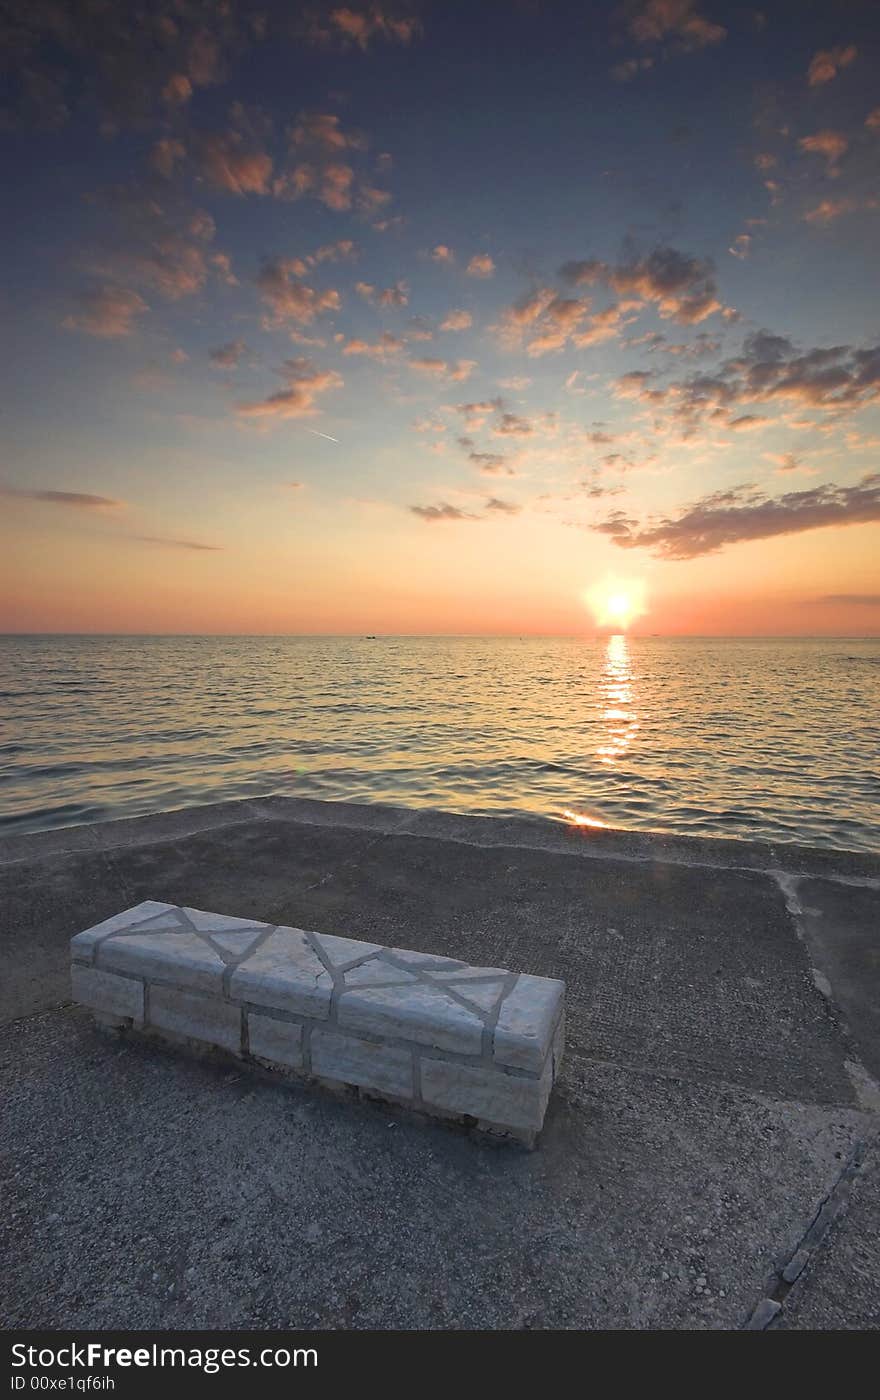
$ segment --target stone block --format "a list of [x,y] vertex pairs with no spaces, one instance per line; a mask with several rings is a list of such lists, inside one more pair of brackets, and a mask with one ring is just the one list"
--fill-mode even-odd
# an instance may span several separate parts
[[338,1006],[338,1022],[340,1026],[372,1036],[405,1038],[418,1044],[456,1053],[476,1055],[481,1051],[484,1021],[476,1009],[470,1010],[448,995],[442,987],[416,982],[383,988],[356,987],[341,993]]
[[304,931],[280,926],[233,973],[230,982],[230,994],[235,998],[260,1006],[271,1007],[324,1020],[329,1016],[333,979],[315,952]]
[[212,1046],[331,1083],[356,1086],[442,1116],[468,1117],[487,1129],[532,1142],[539,1129],[561,1058],[564,1038],[563,984],[559,981],[469,965],[449,957],[382,946],[353,939],[155,902],[145,902],[72,939],[74,996],[92,1009],[96,1019],[113,1026],[138,1026]]
[[512,1075],[491,1066],[483,1065],[472,1066],[436,1058],[423,1058],[421,1065],[421,1094],[425,1106],[486,1121],[499,1126],[529,1133],[537,1132],[542,1125],[553,1077],[548,1069],[540,1078]]
[[99,945],[96,954],[96,964],[105,969],[126,972],[148,980],[169,981],[177,985],[221,996],[223,991],[224,960],[208,943],[186,928],[164,929],[113,935]]
[[553,1036],[560,1018],[564,993],[564,984],[554,979],[524,975],[519,975],[512,989],[502,1001],[493,1035],[493,1055],[496,1062],[503,1065],[540,1073],[547,1058]]
[[153,986],[149,991],[148,1025],[157,1029],[168,1030],[174,1034],[228,1050],[238,1054],[241,1048],[241,1009],[218,998],[168,986]]
[[392,1046],[327,1029],[314,1029],[311,1039],[311,1066],[313,1074],[320,1077],[373,1090],[398,1098],[409,1100],[413,1099],[413,1052],[410,1048]]
[[121,912],[74,936],[71,940],[71,957],[84,961],[92,961],[96,950],[107,937],[149,920],[159,917],[173,910],[174,906],[155,901],[145,901],[140,904]]
[[303,1027],[299,1023],[283,1021],[251,1011],[248,1015],[248,1039],[250,1055],[296,1069],[301,1069],[303,1064]]
[[144,987],[140,981],[122,977],[89,966],[73,963],[71,967],[71,984],[73,998],[78,1002],[101,1014],[106,1018],[130,1018],[134,1023],[142,1024],[144,1012]]

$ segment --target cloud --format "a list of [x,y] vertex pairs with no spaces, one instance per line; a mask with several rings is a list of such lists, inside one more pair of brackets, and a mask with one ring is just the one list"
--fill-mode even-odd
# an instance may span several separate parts
[[356,201],[361,212],[367,216],[388,201],[391,195],[368,184],[358,185],[354,168],[345,160],[340,158],[345,152],[362,150],[367,143],[360,133],[345,132],[334,115],[315,114],[302,117],[291,133],[291,149],[296,152],[306,149],[307,159],[299,160],[275,179],[272,186],[273,193],[281,199],[296,200],[308,196],[316,199],[332,210],[342,212],[350,210]]
[[479,278],[489,278],[495,273],[495,264],[493,258],[487,253],[472,256],[465,269],[468,276]]
[[124,503],[119,500],[95,494],[57,490],[41,490],[20,488],[0,483],[0,497],[26,500],[82,510],[113,511],[123,508]]
[[801,150],[806,153],[819,155],[825,158],[827,163],[828,173],[835,177],[838,173],[838,163],[848,149],[849,143],[847,138],[841,132],[825,129],[806,137],[800,138],[798,143]]
[[804,466],[801,460],[792,452],[781,453],[765,452],[764,457],[776,463],[776,473],[783,475],[798,473],[806,475],[814,475],[815,471]]
[[733,241],[732,245],[729,247],[728,252],[739,259],[744,261],[749,255],[751,246],[752,236],[747,234],[739,234]]
[[489,497],[486,502],[486,509],[495,513],[511,515],[520,513],[522,509],[520,505],[513,503],[494,497]]
[[271,309],[271,324],[276,326],[291,320],[300,325],[309,325],[322,313],[339,310],[341,303],[338,291],[331,289],[317,291],[298,280],[302,269],[302,262],[298,259],[276,259],[265,262],[258,275],[256,281],[261,296]]
[[312,30],[313,37],[325,40],[333,36],[345,44],[355,46],[366,52],[373,40],[380,39],[407,45],[420,33],[421,26],[417,18],[395,16],[387,12],[379,5],[372,5],[365,9],[355,10],[348,7],[342,7],[332,10],[329,16],[330,30],[321,29],[318,25]]
[[409,290],[406,282],[401,280],[391,287],[380,289],[370,284],[358,281],[355,285],[355,291],[365,300],[377,308],[401,308],[407,306],[409,301]]
[[184,105],[192,98],[193,86],[190,80],[185,74],[175,73],[170,76],[162,89],[161,95],[164,102],[173,107],[179,107]]
[[880,345],[859,349],[845,345],[801,351],[786,338],[761,330],[746,337],[740,354],[723,362],[716,371],[696,374],[661,386],[653,371],[630,371],[615,382],[614,391],[617,398],[640,401],[653,411],[666,410],[687,436],[693,433],[703,420],[726,423],[752,405],[785,402],[836,412],[849,411],[880,400]]
[[456,506],[444,502],[436,505],[411,505],[409,508],[411,512],[427,522],[464,521],[471,521],[479,519],[479,517]]
[[754,414],[744,414],[728,420],[726,424],[728,429],[736,431],[752,431],[766,426],[771,420],[766,416]]
[[827,225],[847,213],[855,211],[858,207],[856,201],[845,197],[837,200],[824,199],[816,206],[804,213],[804,220],[810,223]]
[[873,607],[880,607],[880,594],[829,594],[806,600],[804,601],[810,605],[816,604],[821,605],[843,605]]
[[657,306],[660,316],[687,325],[697,324],[714,314],[725,310],[719,299],[711,261],[685,254],[670,246],[660,245],[646,256],[611,265],[595,259],[568,262],[558,270],[562,279],[576,286],[601,283],[623,296],[637,298]]
[[476,366],[476,362],[469,360],[447,361],[439,358],[429,357],[411,359],[408,363],[411,369],[424,374],[444,379],[450,382],[462,382],[468,379]]
[[525,294],[520,300],[503,311],[499,323],[492,329],[497,330],[502,346],[515,349],[526,336],[526,349],[529,356],[536,357],[565,348],[569,342],[577,348],[586,348],[617,336],[625,323],[624,315],[640,303],[625,301],[590,315],[591,301],[587,298],[579,299],[560,296],[554,289],[545,287]]
[[691,52],[722,42],[727,36],[727,29],[699,14],[696,9],[696,0],[647,0],[630,16],[627,27],[631,36],[638,43],[660,43],[666,40],[673,40],[680,51]]
[[163,138],[155,143],[150,151],[149,160],[150,167],[166,179],[171,179],[173,175],[177,164],[186,158],[186,149],[182,141],[174,138]]
[[459,309],[455,309],[450,311],[440,325],[440,331],[459,331],[467,329],[472,326],[472,317],[470,313],[464,310]]
[[440,263],[450,264],[455,261],[455,253],[448,245],[438,244],[431,251],[428,255],[432,261]]
[[95,4],[87,0],[63,0],[59,3],[4,6],[3,37],[13,92],[18,86],[20,115],[57,126],[73,111],[98,117],[103,135],[114,135],[122,123],[142,130],[160,114],[186,104],[194,88],[215,83],[224,78],[228,58],[244,53],[259,35],[244,5],[169,2],[146,7],[127,3]]
[[502,436],[531,436],[535,430],[533,425],[527,418],[508,412],[503,412],[493,428],[493,435]]
[[235,282],[227,255],[209,250],[216,230],[210,214],[183,203],[172,193],[167,201],[160,202],[153,190],[145,190],[133,185],[111,187],[109,201],[115,219],[105,221],[105,238],[108,245],[103,264],[97,268],[98,274],[120,284],[132,284],[173,301],[202,291],[212,271],[231,283]]
[[354,173],[351,166],[337,161],[325,166],[320,175],[320,186],[316,197],[329,208],[338,211],[345,211],[351,207]]
[[[357,200],[357,207],[362,216],[371,217],[384,207],[392,198],[390,192],[362,182],[358,187]],[[393,220],[387,220],[372,226],[383,232],[393,221]]]
[[646,55],[639,58],[630,58],[614,66],[610,70],[611,75],[616,81],[623,82],[630,81],[640,73],[650,70],[654,65],[654,58]]
[[489,416],[504,411],[505,403],[501,397],[497,397],[490,400],[474,401],[455,405],[455,409],[465,420],[466,426],[470,429],[480,428]]
[[62,325],[65,329],[78,331],[98,338],[111,339],[123,338],[132,334],[135,327],[135,318],[149,310],[146,302],[135,291],[121,287],[105,286],[82,294],[80,299],[82,310],[63,319]]
[[648,548],[658,557],[681,561],[717,552],[735,543],[793,534],[833,526],[880,522],[880,472],[865,476],[858,485],[844,488],[832,483],[770,499],[752,487],[740,487],[704,497],[677,517],[663,519],[639,530],[635,522],[618,514],[593,528],[610,535],[614,543],[623,548]]
[[872,130],[880,130],[880,105],[871,111],[865,120],[865,127]]
[[313,112],[301,114],[296,123],[289,131],[289,138],[291,145],[301,147],[318,147],[331,152],[338,152],[348,150],[364,150],[368,144],[363,133],[354,130],[348,131],[344,129],[338,116],[334,114]]
[[265,195],[270,192],[273,163],[267,152],[252,147],[242,132],[231,130],[225,133],[203,137],[198,147],[197,162],[202,175],[216,189],[238,196],[250,194]]
[[468,452],[468,457],[483,475],[490,476],[512,476],[516,474],[503,455],[494,453],[472,451]]
[[237,411],[239,415],[247,417],[275,417],[283,419],[292,419],[313,416],[319,412],[316,401],[320,396],[332,389],[342,387],[343,379],[337,372],[330,370],[321,370],[303,356],[286,361],[279,372],[286,386],[263,400],[238,404]]
[[221,369],[233,369],[237,366],[246,349],[245,342],[239,338],[210,351],[209,356],[211,363]]
[[847,67],[856,59],[858,51],[854,44],[838,46],[829,50],[819,51],[813,56],[808,69],[807,78],[810,86],[822,85],[833,80],[843,68]]
[[164,547],[197,552],[218,552],[222,551],[222,546],[214,545],[196,541],[179,539],[171,537],[140,535],[130,535],[125,537],[135,541],[152,544]]
[[401,352],[405,347],[405,341],[388,333],[383,333],[379,338],[378,342],[370,343],[358,338],[351,339],[344,347],[342,353],[347,356],[363,356],[379,360],[384,360]]

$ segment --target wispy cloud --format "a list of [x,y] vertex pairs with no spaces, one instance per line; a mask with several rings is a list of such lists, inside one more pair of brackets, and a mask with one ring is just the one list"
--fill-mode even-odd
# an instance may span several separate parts
[[125,536],[134,541],[155,545],[160,547],[195,552],[221,552],[223,547],[202,542],[163,536],[135,535]]
[[804,600],[807,605],[839,605],[873,607],[880,607],[880,593],[866,594],[857,594],[844,593],[840,594],[830,594]]
[[100,495],[62,490],[22,488],[0,483],[0,496],[43,503],[80,510],[115,511],[122,509],[125,502]]

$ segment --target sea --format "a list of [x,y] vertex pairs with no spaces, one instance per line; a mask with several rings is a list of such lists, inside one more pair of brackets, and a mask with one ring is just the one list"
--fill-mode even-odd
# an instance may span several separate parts
[[619,635],[566,638],[362,636],[0,636],[0,830],[28,832],[271,794],[486,814],[524,814],[590,826],[803,844],[844,850],[880,851],[880,639],[674,639]]

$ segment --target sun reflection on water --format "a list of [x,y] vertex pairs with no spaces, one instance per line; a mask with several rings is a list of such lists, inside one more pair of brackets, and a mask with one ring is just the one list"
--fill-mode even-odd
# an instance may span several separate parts
[[633,707],[633,676],[629,645],[625,635],[620,633],[609,636],[606,648],[604,665],[599,684],[599,707],[602,719],[607,726],[607,732],[596,751],[597,756],[605,766],[613,766],[624,756],[634,740],[640,725]]

